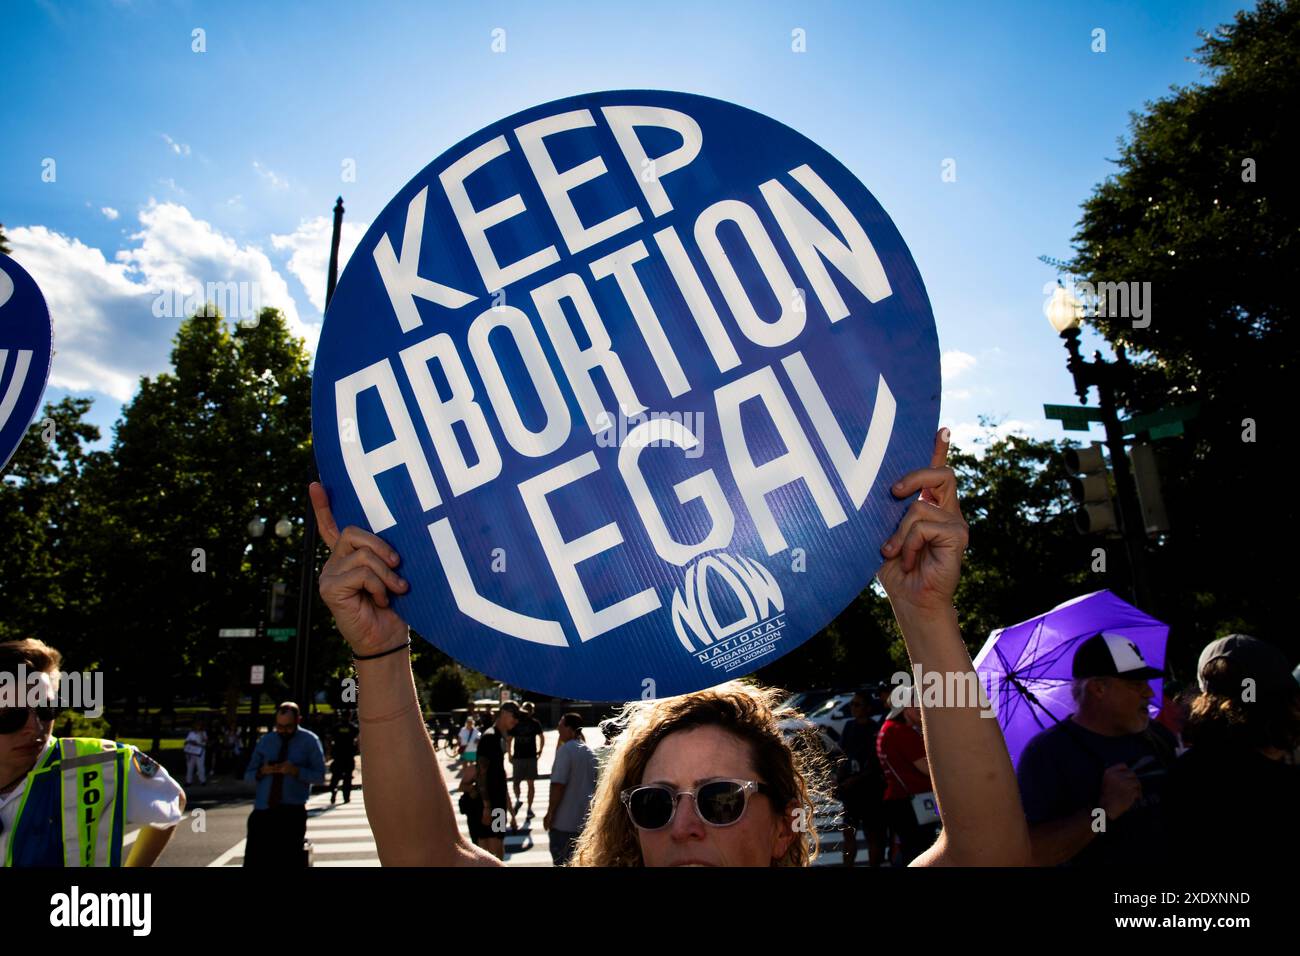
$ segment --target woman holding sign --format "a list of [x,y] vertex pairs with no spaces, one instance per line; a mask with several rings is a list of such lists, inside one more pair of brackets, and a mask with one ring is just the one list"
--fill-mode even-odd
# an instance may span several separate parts
[[[807,865],[813,852],[812,807],[803,765],[782,739],[768,693],[735,683],[638,706],[600,782],[574,861],[580,865]],[[333,551],[321,574],[320,592],[357,659],[360,719],[367,752],[367,812],[383,865],[498,865],[501,861],[463,839],[424,723],[410,665],[408,625],[389,606],[389,592],[404,593],[408,586],[398,573],[399,555],[381,539],[357,527],[336,528],[324,489],[314,482],[310,490],[322,538]],[[916,496],[895,533],[884,543],[878,577],[887,592],[914,666],[958,675],[973,671],[952,602],[969,533],[957,503],[955,474],[946,465],[949,433],[945,428],[937,435],[931,466],[903,477],[891,490],[897,498]],[[1028,865],[1029,839],[1012,766],[997,721],[982,718],[978,701],[963,706],[927,707],[922,712],[932,780],[943,823],[943,834],[913,865]]]

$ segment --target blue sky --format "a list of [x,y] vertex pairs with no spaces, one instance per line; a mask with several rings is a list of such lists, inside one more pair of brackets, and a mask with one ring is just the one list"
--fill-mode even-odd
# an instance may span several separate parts
[[[277,305],[312,343],[319,332],[330,209],[341,192],[347,205],[349,245],[415,172],[463,137],[512,112],[570,94],[612,88],[666,88],[702,93],[748,106],[798,129],[838,157],[880,199],[911,248],[932,299],[945,363],[944,419],[966,441],[983,413],[1034,436],[1061,436],[1059,424],[1043,420],[1042,404],[1074,401],[1062,347],[1043,316],[1043,286],[1056,276],[1036,255],[1068,256],[1081,201],[1109,171],[1130,110],[1202,75],[1190,57],[1198,30],[1232,20],[1234,2],[894,4],[846,2],[662,3],[193,3],[146,0],[60,4],[5,0],[0,57],[8,66],[0,159],[0,217],[17,257],[43,286],[55,318],[57,352],[47,397],[91,395],[105,439],[140,375],[163,371],[178,317],[155,314],[155,291],[197,281],[257,281],[264,305]],[[1105,30],[1105,53],[1091,51],[1096,28]],[[795,29],[804,31],[806,52],[791,50]],[[940,176],[946,159],[955,160],[956,181]],[[504,30],[504,52],[493,52],[493,30]],[[342,181],[346,160],[355,161],[355,182]],[[202,29],[206,52],[193,51],[195,29]]]

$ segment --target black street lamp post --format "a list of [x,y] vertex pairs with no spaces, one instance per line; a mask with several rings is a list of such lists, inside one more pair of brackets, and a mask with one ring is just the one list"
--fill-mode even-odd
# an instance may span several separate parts
[[[319,538],[312,505],[308,498],[305,511],[304,538],[299,584],[295,648],[294,693],[296,698],[309,714],[314,712],[314,694],[310,693],[308,672],[310,631],[313,605],[312,594],[315,583],[315,558]],[[326,308],[327,310],[337,283],[339,251],[344,210],[343,201],[340,195],[333,210],[333,229],[327,279]],[[312,480],[313,476],[309,474],[306,481]]]
[[1099,407],[1115,483],[1119,523],[1126,549],[1135,604],[1147,611],[1152,611],[1151,596],[1147,574],[1145,530],[1135,482],[1130,468],[1125,441],[1115,402],[1115,393],[1120,382],[1130,374],[1123,346],[1117,348],[1117,362],[1106,362],[1097,350],[1091,362],[1084,359],[1080,349],[1080,321],[1082,308],[1063,288],[1059,290],[1049,309],[1049,319],[1060,335],[1068,354],[1067,366],[1073,377],[1080,404],[1086,406],[1090,387],[1096,387],[1099,395]]

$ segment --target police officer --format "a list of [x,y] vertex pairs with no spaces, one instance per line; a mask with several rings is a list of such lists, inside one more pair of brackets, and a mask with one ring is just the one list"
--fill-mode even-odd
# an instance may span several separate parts
[[[62,659],[58,651],[37,639],[0,643],[0,675],[5,675],[10,693],[0,700],[0,861],[5,866],[150,866],[158,858],[182,815],[185,799],[181,786],[158,764],[134,747],[110,740],[52,737],[50,728],[57,713],[57,682]],[[122,852],[127,824],[144,824],[128,855]],[[29,689],[38,685],[41,705],[31,706]]]

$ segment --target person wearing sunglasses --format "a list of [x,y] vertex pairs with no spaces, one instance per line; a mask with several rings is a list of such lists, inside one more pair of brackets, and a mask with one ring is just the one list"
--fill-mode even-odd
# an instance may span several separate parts
[[[812,797],[817,782],[777,729],[774,691],[735,683],[674,698],[629,704],[628,726],[614,742],[573,860],[576,865],[808,865],[816,849]],[[410,628],[390,606],[389,592],[405,593],[409,586],[397,571],[401,556],[379,537],[355,526],[338,529],[320,483],[309,486],[321,536],[332,552],[321,573],[318,590],[353,652],[359,683],[359,715],[367,752],[367,813],[383,865],[501,865],[459,834],[449,794],[424,726],[410,662]],[[949,436],[944,428],[937,435],[930,467],[911,472],[891,487],[895,497],[913,499],[897,530],[883,545],[878,579],[886,591],[914,666],[963,676],[973,670],[952,603],[969,532],[958,508],[955,473],[946,466]],[[1012,765],[997,721],[982,719],[977,701],[966,706],[928,707],[922,712],[935,791],[944,827],[941,836],[913,865],[1028,865],[1028,835]]]
[[[54,737],[51,729],[58,714],[57,690],[62,654],[40,640],[30,639],[0,643],[0,674],[8,675],[9,686],[17,688],[19,699],[0,702],[0,866],[151,866],[163,851],[183,813],[186,798],[180,785],[158,764],[133,746],[111,740]],[[128,855],[123,853],[124,838],[129,824],[142,825]],[[31,704],[24,676],[35,676],[41,703]],[[84,825],[65,828],[65,819],[75,819]]]
[[629,702],[617,719],[623,727],[597,786],[588,821],[578,839],[571,866],[808,866],[818,851],[813,811],[822,769],[811,748],[791,748],[780,729],[780,720],[792,714],[778,705],[788,695],[779,690],[736,680],[713,688],[661,700]]

